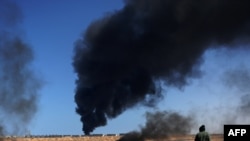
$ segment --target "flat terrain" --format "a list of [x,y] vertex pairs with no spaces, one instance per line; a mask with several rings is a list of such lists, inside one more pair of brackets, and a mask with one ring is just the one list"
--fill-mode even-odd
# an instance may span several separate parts
[[[121,136],[84,136],[80,137],[34,137],[36,138],[28,137],[10,137],[0,138],[0,141],[115,141],[121,138]],[[194,135],[188,135],[186,136],[176,136],[170,137],[166,139],[162,139],[159,141],[193,141],[194,139]],[[221,134],[211,135],[211,140],[214,141],[223,141],[223,135]],[[149,139],[145,141],[155,141],[157,140],[153,140]]]

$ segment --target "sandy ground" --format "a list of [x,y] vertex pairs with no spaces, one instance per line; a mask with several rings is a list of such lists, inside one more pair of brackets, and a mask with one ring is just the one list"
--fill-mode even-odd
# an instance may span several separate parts
[[[34,138],[16,137],[0,138],[0,141],[115,141],[122,137],[120,136],[84,136],[82,137],[38,137]],[[169,139],[153,140],[149,139],[145,141],[193,141],[194,139],[194,135],[188,135],[186,136],[178,136],[167,138]],[[223,135],[211,135],[211,141],[223,141]]]

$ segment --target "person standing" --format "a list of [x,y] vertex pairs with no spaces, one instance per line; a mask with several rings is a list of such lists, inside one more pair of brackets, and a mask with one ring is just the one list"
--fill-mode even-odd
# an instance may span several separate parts
[[209,133],[205,131],[205,125],[201,125],[199,129],[199,133],[197,133],[195,137],[195,141],[211,141],[210,138],[209,134],[207,134]]

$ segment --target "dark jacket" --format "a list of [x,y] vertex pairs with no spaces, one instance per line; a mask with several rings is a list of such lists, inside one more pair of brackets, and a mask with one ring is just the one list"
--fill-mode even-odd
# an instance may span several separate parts
[[202,132],[197,133],[195,137],[195,141],[210,141],[210,138],[208,133],[204,131],[200,131]]

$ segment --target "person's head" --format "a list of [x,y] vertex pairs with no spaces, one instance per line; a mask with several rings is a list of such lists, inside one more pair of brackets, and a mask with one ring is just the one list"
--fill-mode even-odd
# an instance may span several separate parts
[[201,125],[199,128],[199,130],[200,132],[205,131],[205,125]]

